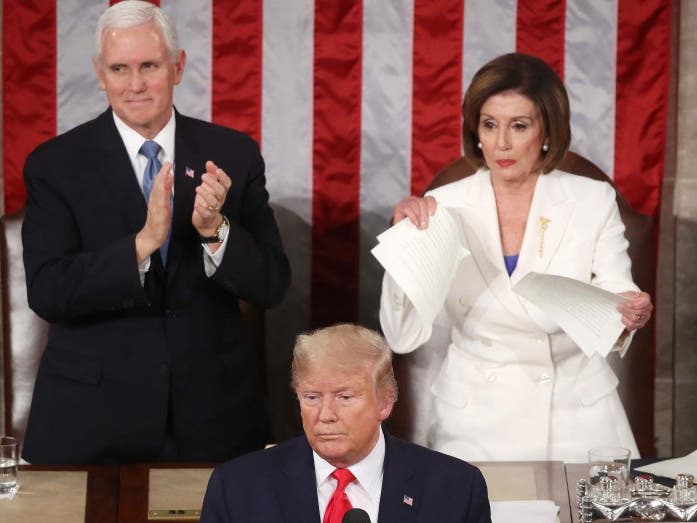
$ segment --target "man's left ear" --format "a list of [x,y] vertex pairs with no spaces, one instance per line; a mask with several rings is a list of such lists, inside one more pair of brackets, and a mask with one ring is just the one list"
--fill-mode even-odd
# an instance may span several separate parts
[[388,418],[391,414],[394,404],[394,400],[390,394],[384,394],[379,400],[378,405],[378,409],[380,420],[381,422]]
[[184,50],[180,49],[177,55],[177,59],[175,63],[175,75],[176,73],[175,81],[175,85],[180,83],[183,76],[186,60],[186,54]]
[[92,62],[96,77],[97,77],[98,83],[101,90],[104,91],[106,90],[105,82],[103,80],[103,76],[101,66],[98,62],[98,58],[93,58]]

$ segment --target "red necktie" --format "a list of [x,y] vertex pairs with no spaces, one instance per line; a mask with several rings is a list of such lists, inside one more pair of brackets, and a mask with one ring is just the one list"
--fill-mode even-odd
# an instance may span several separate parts
[[331,474],[337,481],[337,486],[327,506],[324,516],[323,523],[341,523],[342,519],[346,512],[353,507],[345,493],[345,489],[348,484],[355,480],[354,475],[347,469],[337,469]]

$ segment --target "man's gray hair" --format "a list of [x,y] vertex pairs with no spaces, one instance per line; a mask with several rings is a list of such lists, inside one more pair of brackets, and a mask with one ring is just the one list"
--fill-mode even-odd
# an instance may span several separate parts
[[176,29],[173,21],[167,13],[152,3],[140,0],[123,0],[108,8],[99,18],[95,34],[95,58],[100,58],[102,50],[102,43],[104,31],[111,28],[128,28],[152,22],[162,31],[165,43],[172,61],[176,61],[179,49]]

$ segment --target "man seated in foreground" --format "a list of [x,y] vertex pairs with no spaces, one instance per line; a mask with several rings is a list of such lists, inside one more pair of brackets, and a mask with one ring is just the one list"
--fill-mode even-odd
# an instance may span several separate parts
[[214,471],[209,482],[203,505],[201,523],[244,522],[341,523],[345,513],[351,508],[364,509],[372,522],[386,523],[419,522],[463,522],[482,523],[491,521],[486,485],[480,470],[464,461],[394,438],[381,429],[381,422],[389,417],[397,397],[397,385],[393,373],[391,352],[384,339],[375,332],[356,325],[341,324],[298,336],[294,349],[292,368],[292,384],[298,398],[305,435],[284,442],[270,449],[251,453],[224,464]]

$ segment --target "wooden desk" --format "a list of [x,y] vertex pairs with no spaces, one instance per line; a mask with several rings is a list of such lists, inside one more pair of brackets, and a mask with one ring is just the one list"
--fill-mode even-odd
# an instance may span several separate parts
[[[565,470],[562,462],[485,462],[476,464],[493,477],[499,473],[515,481],[519,477],[531,478],[535,485],[525,485],[529,490],[531,487],[538,499],[551,499],[560,507],[559,519],[560,523],[572,523],[569,497]],[[148,523],[148,511],[149,481],[151,469],[171,469],[202,468],[206,465],[173,464],[169,465],[142,465],[124,465],[120,469],[119,523]],[[506,483],[502,489],[508,489],[509,494],[500,496],[499,499],[519,499]],[[154,520],[160,523],[174,523],[187,521],[180,518]],[[194,482],[184,479],[198,489],[201,485],[201,478]],[[490,492],[497,486],[500,493],[502,485],[491,485]],[[183,485],[177,485],[180,489]]]
[[[212,472],[213,465],[207,464],[134,464],[134,465],[121,465],[119,483],[120,487],[119,500],[118,523],[146,523],[155,521],[159,523],[181,523],[187,521],[198,521],[198,517],[181,517],[148,519],[149,507],[149,497],[151,493],[150,476],[152,470],[181,469],[208,469]],[[201,498],[207,484],[208,474],[204,474],[192,479],[184,476],[179,483],[172,488],[201,491]],[[197,509],[202,507],[187,506],[186,508]],[[161,508],[173,508],[171,507],[157,507]]]
[[[49,466],[21,465],[19,469],[19,476],[20,490],[17,496],[21,496],[22,490],[22,474],[29,471],[36,472],[87,472],[85,509],[85,523],[117,523],[118,518],[119,470],[117,466],[77,466],[73,467],[63,466],[57,467]],[[41,510],[46,512],[46,521],[53,521],[51,514],[54,507],[58,510],[62,506],[61,498],[53,494],[31,493],[37,497],[30,498],[32,506],[38,506],[42,505]],[[0,520],[2,520],[3,504],[8,502],[8,509],[16,500],[2,501],[0,503]]]
[[[197,519],[186,520],[179,518],[148,520],[151,469],[193,469],[212,468],[212,465],[200,464],[133,464],[116,466],[60,467],[36,466],[20,466],[20,483],[22,471],[84,471],[88,473],[85,523],[167,523],[180,523],[184,521],[197,521]],[[578,517],[575,505],[575,481],[587,473],[587,465],[583,464],[565,466],[560,462],[484,462],[476,464],[494,476],[507,477],[511,480],[534,477],[534,492],[538,499],[550,499],[560,506],[559,523],[578,523]],[[173,485],[173,488],[205,488],[205,478],[200,477],[194,481],[185,477],[179,485]],[[506,499],[515,499],[514,493]],[[492,485],[490,489],[492,493],[496,486]]]
[[517,481],[534,482],[534,485],[519,484],[520,492],[526,494],[522,497],[516,496],[516,492],[512,492],[508,482],[502,486],[510,492],[500,492],[501,485],[492,485],[490,480],[487,481],[491,501],[497,501],[517,499],[529,499],[534,496],[538,499],[547,499],[552,500],[560,507],[559,514],[559,523],[572,523],[569,491],[564,465],[561,461],[533,461],[529,462],[482,462],[474,463],[482,470],[485,475],[495,476],[497,471],[509,476],[512,483]]
[[576,484],[579,479],[584,478],[588,479],[589,467],[587,463],[580,463],[578,464],[566,464],[565,467],[571,507],[572,521],[574,523],[579,523],[580,519],[577,508]]

